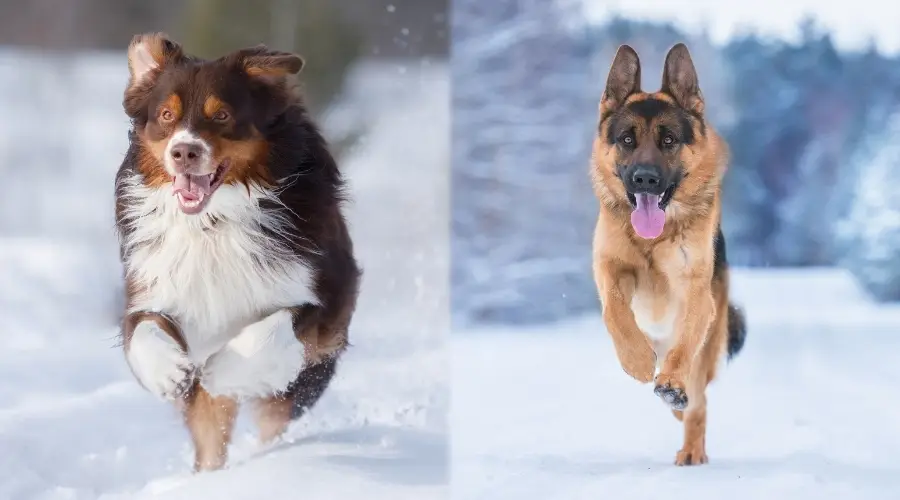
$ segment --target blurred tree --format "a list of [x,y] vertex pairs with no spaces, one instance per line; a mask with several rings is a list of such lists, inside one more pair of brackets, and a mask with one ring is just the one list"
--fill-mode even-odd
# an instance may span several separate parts
[[570,3],[538,0],[454,1],[453,31],[452,160],[452,299],[456,324],[470,321],[527,323],[551,320],[598,307],[589,268],[590,241],[597,210],[587,171],[599,89],[585,69],[591,62],[592,46],[579,9]]
[[250,2],[243,0],[189,0],[182,22],[173,33],[186,47],[188,51],[211,59],[241,48],[264,43],[274,49],[296,52],[305,58],[306,66],[301,76],[308,104],[315,114],[324,110],[340,92],[347,72],[361,53],[362,41],[353,27],[344,20],[339,9],[329,0],[257,0]]
[[848,215],[839,225],[837,233],[841,242],[840,247],[846,252],[841,259],[841,264],[850,271],[867,291],[879,301],[900,301],[900,197],[896,193],[896,181],[900,181],[900,144],[895,139],[900,133],[900,112],[895,112],[887,119],[882,118],[883,112],[875,111],[872,118],[873,133],[860,149],[860,160],[864,163],[856,177],[852,207]]
[[811,266],[834,265],[840,253],[834,237],[833,225],[848,209],[856,164],[848,158],[867,131],[862,122],[873,106],[883,105],[885,93],[896,86],[896,77],[882,70],[889,67],[882,56],[870,51],[860,54],[838,51],[829,34],[807,20],[800,24],[801,40],[795,44],[749,36],[734,40],[723,49],[730,65],[728,72],[735,75],[730,101],[741,111],[737,122],[722,130],[732,149],[732,164],[725,180],[724,214],[726,235],[731,243],[729,257],[736,264],[754,266]]
[[[121,50],[135,33],[159,30],[182,34],[186,12],[195,2],[186,0],[0,0],[0,45],[20,45],[61,50],[98,49]],[[274,44],[286,40],[284,26],[295,26],[298,15],[291,15],[290,11],[315,18],[322,6],[327,7],[327,14],[340,13],[341,18],[353,26],[353,32],[361,40],[367,57],[392,58],[447,57],[449,51],[448,32],[448,0],[275,0],[275,8],[268,8],[273,3],[266,1],[223,2],[207,2],[208,6],[220,9],[241,8],[242,13],[250,12],[255,21],[271,17],[277,20],[269,25],[262,23],[250,23],[272,34],[265,39]],[[242,23],[247,20],[238,16],[225,16],[236,22],[226,26],[228,30],[243,30]],[[212,28],[219,25],[204,23],[198,26]]]
[[331,4],[342,11],[366,39],[366,54],[370,56],[390,58],[446,57],[449,51],[448,20],[449,0],[328,0]]

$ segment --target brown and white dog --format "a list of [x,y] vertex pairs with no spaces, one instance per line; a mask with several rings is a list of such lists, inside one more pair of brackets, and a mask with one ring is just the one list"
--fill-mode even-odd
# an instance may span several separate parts
[[705,118],[704,103],[693,63],[686,45],[676,44],[665,59],[661,89],[656,92],[641,91],[641,68],[637,53],[626,44],[618,48],[600,104],[600,120],[593,147],[592,170],[595,191],[601,205],[593,243],[594,274],[603,308],[603,317],[624,371],[642,383],[654,381],[654,391],[684,424],[684,443],[675,460],[678,465],[706,464],[706,387],[714,379],[720,357],[732,357],[742,349],[746,334],[743,312],[730,303],[725,240],[721,228],[721,183],[728,159],[728,147]]
[[161,398],[174,401],[182,410],[195,447],[195,470],[222,468],[239,404],[245,400],[255,405],[262,441],[278,438],[290,422],[319,399],[333,377],[338,359],[348,344],[348,327],[356,304],[360,274],[341,207],[344,183],[335,161],[291,82],[304,64],[299,56],[257,46],[210,61],[191,56],[162,33],[136,35],[128,49],[130,77],[124,96],[124,109],[132,121],[130,147],[116,177],[116,217],[128,301],[121,332],[127,363],[142,386]]

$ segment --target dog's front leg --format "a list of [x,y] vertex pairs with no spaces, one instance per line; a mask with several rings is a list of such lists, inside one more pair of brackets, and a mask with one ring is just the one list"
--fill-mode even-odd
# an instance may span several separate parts
[[644,384],[653,380],[656,363],[656,354],[648,337],[642,332],[637,324],[630,306],[635,288],[635,276],[623,268],[614,261],[601,258],[595,265],[595,279],[602,304],[603,319],[613,341],[618,359],[625,373]]
[[128,364],[135,377],[142,386],[157,397],[167,400],[179,400],[185,396],[194,382],[195,370],[187,352],[187,346],[178,325],[167,316],[159,313],[142,311],[129,314],[124,319],[122,329],[122,343]]
[[269,396],[286,390],[307,364],[312,350],[301,341],[297,333],[303,328],[298,323],[299,308],[285,308],[277,311],[259,321],[245,327],[219,351],[211,356],[203,366],[200,383],[211,396],[229,396],[239,398]]
[[654,392],[675,410],[684,410],[689,406],[688,385],[695,359],[707,340],[711,325],[715,317],[715,304],[710,286],[712,270],[705,269],[686,278],[686,292],[676,324],[675,342],[665,358],[659,374],[655,379],[655,387]]

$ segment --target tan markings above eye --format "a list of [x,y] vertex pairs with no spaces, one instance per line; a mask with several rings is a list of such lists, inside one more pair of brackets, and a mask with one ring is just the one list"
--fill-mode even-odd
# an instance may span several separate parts
[[178,119],[182,113],[182,102],[180,97],[176,94],[170,94],[164,102],[162,102],[159,108],[159,119],[161,122],[168,123]]
[[[206,118],[218,121],[224,119],[228,119],[228,114],[224,104],[216,95],[210,95],[205,99],[203,106],[203,112]],[[224,115],[220,114],[224,112]]]

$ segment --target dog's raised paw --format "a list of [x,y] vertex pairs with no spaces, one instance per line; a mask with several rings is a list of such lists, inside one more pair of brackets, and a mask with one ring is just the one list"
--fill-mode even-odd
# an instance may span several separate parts
[[164,400],[174,400],[182,397],[190,390],[195,380],[195,368],[186,354],[170,336],[152,321],[144,321],[137,326],[133,332],[127,357],[133,372],[143,386],[151,393]]
[[672,384],[668,382],[664,382],[656,385],[653,392],[674,410],[682,411],[688,407],[688,397],[684,389],[672,386]]

